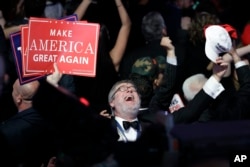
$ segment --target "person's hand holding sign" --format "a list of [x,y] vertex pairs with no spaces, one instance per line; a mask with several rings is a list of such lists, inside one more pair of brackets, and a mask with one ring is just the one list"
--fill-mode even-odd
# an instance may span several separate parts
[[54,67],[54,72],[52,74],[48,75],[46,79],[48,83],[49,83],[56,87],[58,86],[58,82],[59,82],[62,76],[62,73],[59,72],[56,61],[53,65]]

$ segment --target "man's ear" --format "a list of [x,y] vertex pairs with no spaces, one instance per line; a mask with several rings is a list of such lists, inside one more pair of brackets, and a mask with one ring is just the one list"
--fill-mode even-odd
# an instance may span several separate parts
[[111,108],[115,108],[114,107],[113,99],[109,104]]
[[17,104],[20,104],[22,102],[22,98],[21,95],[19,95],[15,97],[15,100]]

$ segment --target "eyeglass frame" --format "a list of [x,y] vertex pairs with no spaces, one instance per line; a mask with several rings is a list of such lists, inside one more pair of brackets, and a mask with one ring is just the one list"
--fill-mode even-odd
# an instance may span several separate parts
[[[111,97],[114,98],[115,94],[119,91],[124,92],[128,90],[130,89],[128,88],[133,88],[132,92],[137,92],[137,90],[135,86],[131,85],[131,86],[122,85],[120,86],[116,89]],[[126,88],[123,90],[121,90],[121,88]]]

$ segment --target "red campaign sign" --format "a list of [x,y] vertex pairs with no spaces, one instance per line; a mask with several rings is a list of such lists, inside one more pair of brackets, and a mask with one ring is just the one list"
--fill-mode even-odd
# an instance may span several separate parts
[[27,52],[28,32],[29,26],[27,25],[25,25],[21,27],[21,45],[22,61],[23,66],[22,64],[22,66],[23,70],[22,68],[23,74],[22,72],[23,77],[33,76],[42,75],[43,75],[42,70],[40,73],[34,72],[27,72],[27,71],[26,67],[27,68],[26,64],[27,60]]
[[53,66],[53,62],[57,62],[59,71],[64,74],[77,75],[85,76],[94,77],[96,73],[96,65],[97,53],[99,34],[100,25],[96,23],[88,23],[85,21],[69,21],[61,20],[30,18],[29,23],[27,45],[27,50],[23,52],[25,52],[27,57],[26,66],[26,72],[42,73],[47,74],[54,72]]

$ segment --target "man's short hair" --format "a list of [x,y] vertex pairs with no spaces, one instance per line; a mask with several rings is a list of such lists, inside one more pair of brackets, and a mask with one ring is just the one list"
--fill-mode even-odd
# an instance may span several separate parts
[[159,12],[153,11],[145,15],[142,20],[142,23],[141,27],[142,33],[146,41],[149,42],[155,40],[161,39],[162,37],[162,31],[165,27],[166,28],[165,22],[163,17]]

